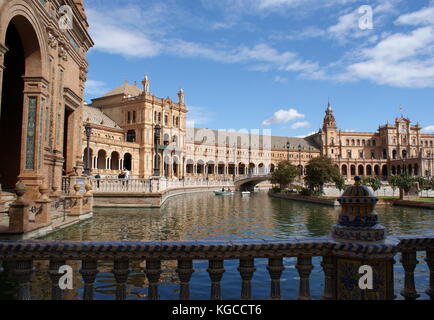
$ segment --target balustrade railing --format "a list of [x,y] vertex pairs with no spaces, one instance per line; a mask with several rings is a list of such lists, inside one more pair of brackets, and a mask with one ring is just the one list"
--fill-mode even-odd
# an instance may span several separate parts
[[152,300],[160,299],[158,288],[162,271],[162,261],[177,261],[176,271],[180,280],[179,300],[188,300],[190,296],[190,280],[194,272],[193,261],[209,261],[208,272],[211,284],[210,299],[215,300],[223,299],[221,285],[225,272],[225,260],[240,260],[238,269],[241,279],[240,298],[245,300],[252,299],[252,278],[256,270],[255,259],[268,259],[267,269],[270,276],[270,298],[277,300],[284,298],[281,291],[282,274],[285,270],[283,258],[296,257],[297,261],[295,267],[299,273],[298,290],[299,300],[311,300],[310,276],[314,267],[312,261],[313,257],[322,257],[321,265],[324,273],[324,292],[322,299],[337,299],[339,283],[347,281],[337,276],[336,252],[344,253],[350,256],[359,255],[368,257],[376,254],[401,252],[403,267],[405,271],[404,285],[401,294],[407,300],[416,300],[419,296],[415,289],[414,270],[417,263],[416,252],[426,251],[426,261],[430,270],[430,280],[426,293],[434,299],[434,234],[420,236],[388,238],[388,243],[395,243],[391,245],[378,244],[362,245],[337,242],[329,238],[309,238],[272,241],[166,242],[53,242],[44,241],[0,242],[0,264],[11,266],[11,272],[18,285],[16,291],[17,298],[21,300],[32,299],[30,287],[34,270],[33,261],[49,260],[49,269],[48,274],[52,282],[51,298],[55,300],[63,299],[63,291],[59,289],[59,269],[67,261],[81,261],[80,273],[84,282],[83,300],[94,300],[94,285],[98,272],[98,261],[113,261],[113,273],[117,284],[115,297],[118,301],[127,299],[127,283],[130,272],[130,265],[135,261],[146,261],[143,271],[148,281],[148,298]]
[[99,193],[148,193],[163,192],[167,190],[176,188],[193,187],[229,187],[233,185],[232,181],[228,179],[211,180],[206,178],[196,179],[187,178],[183,180],[171,180],[162,178],[158,180],[146,179],[97,179],[93,178],[90,180],[94,192]]

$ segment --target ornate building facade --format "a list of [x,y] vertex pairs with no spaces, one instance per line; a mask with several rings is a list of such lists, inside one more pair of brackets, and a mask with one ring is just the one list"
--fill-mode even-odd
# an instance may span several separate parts
[[80,139],[85,85],[88,66],[85,53],[94,45],[88,33],[88,25],[82,0],[0,0],[0,126],[0,148],[4,153],[0,162],[0,184],[3,190],[13,190],[18,180],[23,181],[29,191],[25,194],[31,199],[39,198],[39,187],[50,186],[50,196],[60,195],[62,179],[62,175],[68,174],[72,175],[81,173],[83,166],[81,152],[82,148]]
[[[405,171],[414,175],[429,175],[433,173],[434,135],[422,134],[420,125],[412,125],[410,121],[403,117],[396,119],[395,123],[382,126],[374,133],[341,132],[338,127],[331,105],[327,107],[322,129],[317,133],[305,138],[277,137],[256,131],[248,132],[233,132],[194,128],[187,126],[187,109],[182,88],[178,93],[178,101],[158,98],[150,93],[150,81],[146,75],[142,88],[126,83],[99,98],[93,100],[92,105],[85,107],[83,122],[91,124],[94,129],[90,138],[91,167],[93,174],[116,177],[123,168],[131,171],[133,176],[139,178],[147,178],[158,176],[181,179],[191,177],[230,178],[251,173],[259,175],[271,173],[282,160],[289,160],[299,167],[300,174],[304,174],[305,167],[311,159],[323,155],[332,158],[342,174],[350,180],[356,175],[367,176],[377,176],[383,179]],[[82,157],[87,166],[87,148],[83,142]],[[86,141],[85,129],[81,138]]]

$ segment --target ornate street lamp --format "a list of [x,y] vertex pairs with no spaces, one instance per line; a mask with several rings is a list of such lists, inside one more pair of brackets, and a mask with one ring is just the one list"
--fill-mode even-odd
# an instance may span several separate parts
[[85,126],[85,132],[87,140],[87,152],[86,156],[87,158],[87,162],[84,171],[84,175],[86,176],[90,176],[91,174],[91,164],[90,145],[90,140],[92,132],[92,127],[88,122]]
[[302,173],[301,157],[302,146],[300,145],[298,146],[299,156],[299,177],[301,183]]
[[159,151],[160,143],[161,129],[160,125],[157,124],[154,129],[154,143],[155,149],[154,168],[154,175],[155,177],[159,177],[160,175],[160,170]]
[[289,141],[288,140],[286,147],[288,151],[288,161],[290,161],[290,151],[291,145]]

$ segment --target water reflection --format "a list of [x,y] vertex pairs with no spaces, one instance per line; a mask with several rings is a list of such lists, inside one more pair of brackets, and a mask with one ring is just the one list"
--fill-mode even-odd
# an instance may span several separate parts
[[[98,209],[93,219],[46,237],[47,240],[108,241],[113,240],[148,241],[165,240],[210,240],[283,239],[293,236],[324,236],[329,234],[331,226],[338,220],[339,208],[329,207],[270,198],[266,193],[258,193],[249,198],[244,198],[239,195],[224,197],[217,197],[209,193],[204,193],[172,198],[160,209]],[[381,222],[389,228],[389,234],[394,235],[433,232],[434,210],[379,206],[378,211]],[[192,277],[191,288],[191,299],[208,299],[210,288],[209,276],[206,270],[208,266],[206,261],[194,262],[195,272]],[[222,282],[223,299],[239,299],[241,280],[237,269],[238,261],[225,261],[226,270]],[[177,299],[179,292],[175,260],[162,263],[163,269],[160,291],[162,299]],[[113,299],[115,294],[115,281],[111,272],[112,266],[111,262],[102,262],[99,266],[100,271],[95,286],[97,299]],[[128,281],[128,294],[130,299],[147,299],[147,282],[143,272],[143,262],[137,261],[132,266],[133,272]],[[252,281],[254,299],[267,299],[269,292],[269,277],[265,259],[255,259],[257,270]],[[284,262],[286,269],[282,277],[282,293],[285,298],[296,299],[298,292],[298,274],[294,266],[296,262],[294,258],[286,258]],[[32,294],[35,298],[49,299],[50,286],[46,272],[47,266],[42,263],[37,265],[37,280],[34,284]],[[320,265],[321,258],[314,258],[314,267],[311,279],[312,298],[319,299],[323,290],[323,275]],[[419,264],[415,272],[418,290],[421,294],[428,285],[428,268],[423,259],[425,253],[419,253]],[[79,299],[82,295],[82,281],[78,272],[80,263],[75,262],[74,284],[77,289],[68,292],[66,298],[72,300]],[[10,297],[10,279],[3,274],[0,279],[0,298]],[[394,268],[396,273],[395,281],[397,296],[403,285],[403,272],[401,264],[397,263]],[[422,298],[428,298],[423,293]]]

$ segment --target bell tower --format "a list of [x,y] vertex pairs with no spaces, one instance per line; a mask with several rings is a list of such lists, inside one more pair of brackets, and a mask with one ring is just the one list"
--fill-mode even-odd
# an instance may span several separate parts
[[336,121],[333,110],[329,101],[325,112],[325,116],[323,121],[322,140],[323,149],[322,151],[324,156],[329,156],[327,157],[335,158],[339,153],[339,140]]

